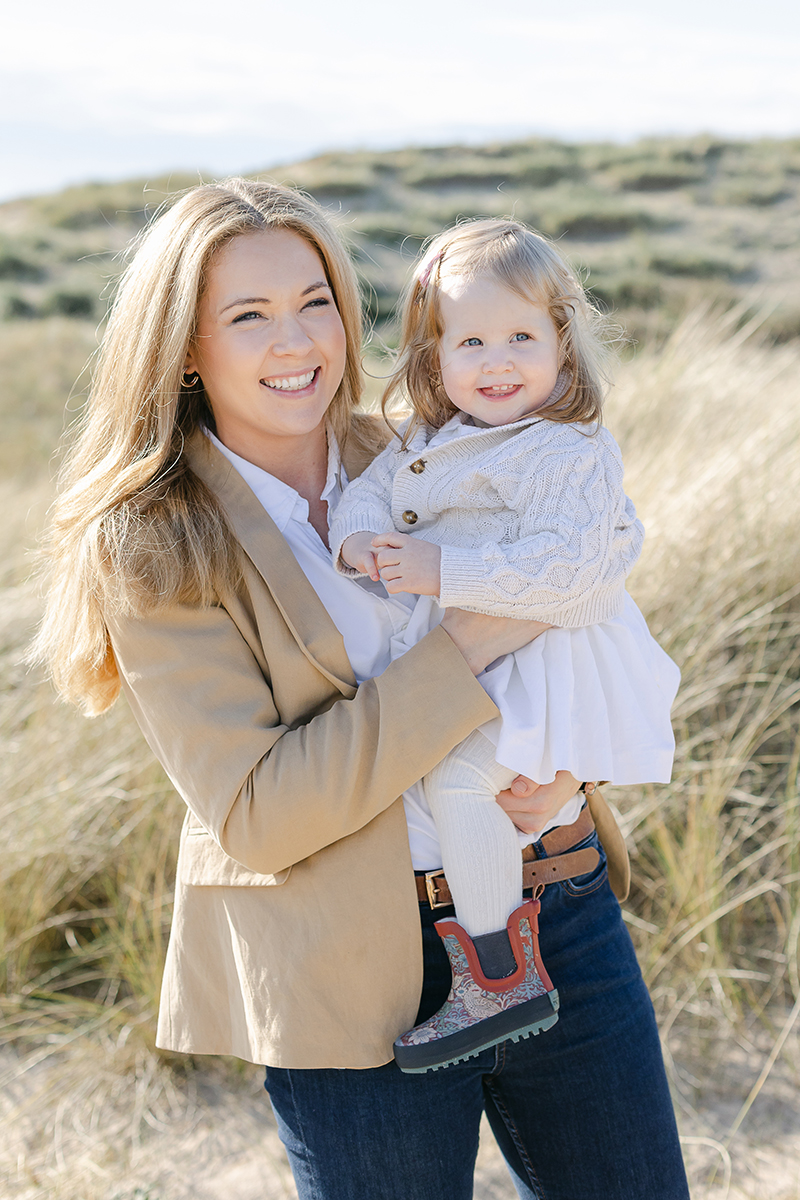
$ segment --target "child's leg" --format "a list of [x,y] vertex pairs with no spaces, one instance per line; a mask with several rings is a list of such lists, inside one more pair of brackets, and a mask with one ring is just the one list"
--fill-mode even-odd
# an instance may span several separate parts
[[522,900],[522,856],[515,827],[494,799],[517,774],[494,761],[494,745],[475,730],[424,778],[425,791],[438,828],[444,867],[459,920],[438,920],[436,927],[449,958],[452,975],[450,994],[437,1013],[395,1041],[395,1060],[403,1072],[418,1074],[464,1060],[510,1038],[513,1042],[549,1028],[558,1020],[559,998],[539,953],[539,900]]
[[515,772],[496,764],[492,743],[476,730],[424,778],[425,791],[439,831],[444,868],[460,922],[445,919],[435,923],[451,963],[452,985],[447,1000],[431,1018],[399,1037],[394,1044],[395,1060],[405,1073],[421,1073],[467,1059],[500,1041],[521,1039],[551,1027],[558,1019],[558,994],[541,960],[538,947],[538,900],[522,901],[522,857],[514,824],[496,803],[495,796],[513,781]]
[[444,871],[451,889],[458,919],[472,938],[503,929],[509,916],[522,902],[522,865],[520,844],[512,821],[495,801],[496,794],[510,785],[517,773],[495,762],[495,748],[483,734],[475,730],[423,779],[426,796],[436,823],[441,845]]

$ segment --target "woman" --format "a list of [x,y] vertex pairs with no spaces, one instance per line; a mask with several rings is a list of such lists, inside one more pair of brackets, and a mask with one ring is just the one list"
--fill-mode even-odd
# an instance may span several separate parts
[[[403,618],[397,600],[376,598],[334,574],[326,548],[328,503],[373,454],[379,440],[369,420],[352,413],[359,395],[360,318],[356,283],[346,254],[317,206],[289,190],[238,180],[189,192],[146,233],[118,293],[81,435],[71,458],[52,526],[52,598],[38,644],[61,691],[94,713],[108,707],[122,685],[145,735],[188,805],[179,856],[175,914],[163,985],[158,1044],[177,1051],[233,1054],[268,1065],[267,1085],[302,1197],[468,1197],[484,1103],[523,1197],[673,1197],[687,1195],[652,1011],[603,868],[546,889],[542,953],[567,1002],[557,1027],[541,1038],[501,1047],[446,1071],[407,1078],[390,1061],[393,1038],[440,1006],[449,985],[447,963],[431,922],[452,912],[417,900],[408,838],[420,864],[427,832],[413,784],[495,709],[474,677],[490,662],[533,637],[543,626],[455,612],[402,658],[388,666],[388,635]],[[520,782],[501,801],[520,827],[536,830],[576,791],[577,782],[564,775],[535,793]],[[540,857],[598,843],[589,823],[576,832],[539,846]]]

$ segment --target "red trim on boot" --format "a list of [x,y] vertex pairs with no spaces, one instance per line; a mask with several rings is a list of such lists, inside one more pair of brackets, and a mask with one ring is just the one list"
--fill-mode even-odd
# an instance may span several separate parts
[[515,972],[499,979],[491,979],[485,976],[472,940],[464,928],[453,919],[443,919],[434,923],[440,938],[450,935],[455,936],[464,950],[472,977],[481,987],[490,992],[500,992],[512,989],[522,984],[526,977],[527,965],[519,928],[520,920],[527,917],[531,928],[534,965],[547,991],[553,990],[553,985],[541,959],[538,940],[538,915],[541,906],[539,900],[527,900],[510,914],[506,925],[517,968]]

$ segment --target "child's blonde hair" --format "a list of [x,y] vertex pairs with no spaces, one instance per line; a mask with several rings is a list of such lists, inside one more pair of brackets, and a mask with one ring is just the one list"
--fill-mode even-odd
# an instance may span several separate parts
[[48,537],[49,591],[47,611],[31,656],[47,663],[58,690],[92,714],[106,710],[118,693],[120,684],[103,612],[137,616],[168,602],[207,604],[236,585],[240,574],[238,547],[217,499],[190,468],[183,448],[200,425],[215,426],[201,379],[186,382],[183,370],[210,264],[215,254],[235,237],[260,231],[288,230],[303,238],[319,254],[345,329],[347,348],[344,376],[326,415],[339,444],[371,440],[355,410],[361,395],[361,310],[357,279],[347,251],[321,207],[308,196],[278,185],[237,178],[192,188],[163,211],[146,230],[118,289],[79,432],[66,460]]
[[587,297],[582,284],[551,241],[516,221],[501,219],[477,219],[460,223],[435,237],[422,255],[401,298],[402,331],[395,369],[384,393],[383,406],[385,415],[400,392],[407,394],[414,414],[404,437],[405,445],[420,423],[439,429],[458,411],[442,386],[439,353],[444,328],[440,305],[440,281],[445,277],[459,277],[470,280],[483,276],[542,307],[549,315],[559,335],[559,367],[564,377],[557,399],[537,410],[538,415],[557,422],[600,422],[607,378],[606,367],[609,356],[609,324]]

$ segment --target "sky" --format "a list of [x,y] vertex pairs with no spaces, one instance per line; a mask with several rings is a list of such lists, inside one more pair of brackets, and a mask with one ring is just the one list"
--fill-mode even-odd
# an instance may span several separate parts
[[71,183],[161,174],[174,169],[219,175],[268,167],[329,149],[378,148],[541,135],[574,140],[627,140],[646,134],[709,132],[738,137],[800,135],[800,7],[795,0],[669,0],[570,0],[569,5],[535,2],[500,5],[490,0],[407,0],[394,4],[361,0],[269,0],[233,5],[214,0],[140,0],[124,6],[108,0],[37,0],[37,4],[20,5],[0,21],[0,199],[52,190]]

